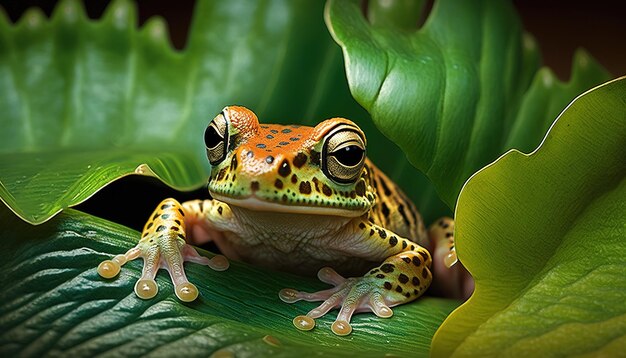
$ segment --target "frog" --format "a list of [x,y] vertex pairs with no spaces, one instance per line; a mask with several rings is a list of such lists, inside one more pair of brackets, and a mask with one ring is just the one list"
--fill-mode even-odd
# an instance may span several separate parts
[[[342,336],[352,333],[351,319],[355,312],[370,311],[382,319],[393,316],[392,307],[410,302],[424,294],[432,280],[432,258],[428,248],[434,241],[440,247],[447,268],[457,261],[454,245],[454,221],[448,217],[441,218],[428,231],[416,207],[406,194],[367,158],[367,138],[356,122],[340,117],[326,119],[315,126],[262,124],[253,111],[241,106],[227,106],[207,125],[204,135],[207,156],[211,169],[207,187],[211,198],[180,203],[171,197],[159,204],[145,224],[138,244],[126,252],[104,261],[98,267],[98,273],[105,278],[114,278],[126,262],[141,257],[144,261],[142,273],[134,288],[136,296],[148,300],[158,293],[155,277],[161,267],[169,272],[177,297],[184,302],[194,301],[199,295],[198,288],[185,277],[184,262],[192,262],[208,266],[217,272],[228,269],[230,260],[237,260],[272,269],[304,275],[314,275],[333,287],[316,292],[305,292],[290,288],[281,289],[277,295],[283,302],[322,301],[319,306],[293,319],[295,328],[309,330],[316,326],[315,321],[337,307],[340,311],[331,326],[332,333]],[[221,253],[209,258],[201,255],[187,240],[191,237],[213,241]]]

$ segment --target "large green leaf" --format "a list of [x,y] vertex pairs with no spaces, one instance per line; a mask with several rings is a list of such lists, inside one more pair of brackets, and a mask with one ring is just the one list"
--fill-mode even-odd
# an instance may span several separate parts
[[169,46],[166,24],[159,18],[150,19],[142,29],[136,30],[135,6],[128,0],[117,0],[109,6],[101,20],[88,20],[78,0],[61,1],[49,21],[38,9],[30,9],[14,27],[0,14],[0,120],[0,198],[22,218],[32,223],[42,223],[63,208],[79,203],[113,180],[134,173],[157,176],[167,184],[178,189],[196,188],[205,183],[209,168],[204,152],[202,134],[207,122],[227,104],[241,104],[253,109],[263,121],[313,124],[332,116],[349,117],[360,123],[368,135],[371,157],[404,186],[414,199],[422,192],[422,206],[436,214],[442,212],[442,206],[426,180],[416,179],[416,171],[407,163],[400,151],[375,129],[365,112],[351,99],[343,71],[340,51],[330,37],[323,23],[323,3],[318,1],[267,0],[251,3],[247,1],[199,1],[195,10],[187,48],[179,53]]
[[581,95],[560,115],[540,147],[530,155],[513,150],[473,176],[462,190],[456,211],[457,254],[475,279],[476,288],[474,295],[448,318],[437,333],[433,342],[432,356],[569,356],[580,355],[613,356],[623,355],[626,342],[626,165],[624,158],[626,143],[626,76]]
[[309,332],[298,331],[291,322],[294,317],[313,308],[313,303],[289,305],[279,300],[277,292],[286,286],[307,289],[321,289],[325,286],[314,279],[267,271],[234,262],[226,272],[216,272],[203,265],[186,264],[188,274],[201,291],[199,299],[189,304],[183,304],[175,298],[168,274],[163,271],[156,277],[161,290],[153,300],[142,300],[135,296],[132,287],[141,274],[141,259],[125,265],[119,277],[109,280],[102,279],[95,270],[99,262],[134,246],[139,236],[138,232],[70,209],[43,225],[30,226],[2,207],[0,217],[3,224],[0,228],[0,286],[0,355],[5,356],[137,356],[149,354],[164,356],[207,356],[219,350],[227,350],[238,357],[259,356],[295,356],[325,354],[332,356],[382,356],[387,353],[402,356],[425,356],[428,352],[431,338],[437,328],[458,302],[428,297],[395,309],[391,319],[380,319],[371,314],[356,315],[353,320],[354,332],[348,337],[339,337],[330,332],[331,317],[318,319],[316,328]]
[[608,79],[608,74],[583,51],[576,54],[570,84],[562,84],[547,70],[538,71],[540,60],[537,47],[530,36],[523,34],[519,20],[509,1],[481,1],[437,0],[423,27],[417,30],[420,8],[408,1],[385,1],[383,6],[369,6],[365,16],[358,1],[328,0],[326,12],[327,26],[343,50],[348,80],[353,96],[371,115],[378,128],[404,151],[413,165],[428,176],[445,202],[452,208],[463,184],[469,176],[510,148],[530,150],[538,145],[545,132],[560,110],[579,93]]

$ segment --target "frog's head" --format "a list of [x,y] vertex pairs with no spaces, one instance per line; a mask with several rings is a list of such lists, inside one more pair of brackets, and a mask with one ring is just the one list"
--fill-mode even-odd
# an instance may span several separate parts
[[235,206],[256,210],[291,213],[301,213],[357,217],[368,211],[374,203],[375,196],[369,180],[366,153],[366,138],[361,129],[351,121],[343,118],[333,118],[322,122],[315,127],[291,125],[259,124],[257,117],[253,112],[243,107],[228,106],[212,120],[205,131],[205,140],[207,155],[212,167],[208,188],[214,198]]

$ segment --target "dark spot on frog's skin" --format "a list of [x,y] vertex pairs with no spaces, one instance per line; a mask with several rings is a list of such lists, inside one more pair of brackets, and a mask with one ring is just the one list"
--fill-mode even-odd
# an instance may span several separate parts
[[282,141],[278,143],[280,144],[278,145],[285,146],[289,144],[289,142]]
[[251,188],[252,192],[255,192],[259,190],[260,185],[258,181],[252,181],[251,184]]
[[314,150],[311,150],[310,154],[311,154],[310,158],[312,163],[319,166],[320,164],[320,153]]
[[287,134],[285,133],[289,133],[293,131],[290,129],[284,129],[280,132]]
[[380,279],[385,278],[385,275],[383,274],[377,274],[376,277]]
[[291,181],[294,185],[296,183],[298,179],[297,180],[297,175],[295,174],[294,173],[291,177]]
[[274,159],[274,157],[270,155],[271,156],[267,156],[265,160],[267,164],[268,163],[269,164],[273,163]]
[[350,198],[355,199],[356,197],[356,193],[355,191],[351,191],[349,194]]
[[155,213],[155,214],[152,218],[152,220],[154,220],[159,217],[159,214],[161,213]]
[[179,238],[185,240],[185,238],[183,234],[179,233],[178,236]]
[[268,139],[272,139],[275,137],[272,135],[267,135],[266,138]]
[[406,264],[407,262],[407,264],[411,262],[411,259],[408,257],[402,257],[402,259]]
[[269,131],[272,133],[275,134],[279,133],[278,132],[278,131],[273,129]]
[[406,295],[404,296],[408,298],[412,295],[408,292],[403,295]]
[[420,254],[424,259],[424,260],[428,260],[429,258],[429,254],[427,252],[421,251],[419,252]]
[[396,288],[396,292],[400,293],[404,292],[403,291],[402,287],[398,285]]
[[356,194],[361,197],[365,195],[365,182],[362,180],[360,180],[357,184],[355,188]]
[[447,233],[446,233],[445,237],[448,238],[452,237],[453,235],[453,233],[449,232]]
[[262,149],[266,148],[266,145],[262,143],[260,143],[256,145],[257,148],[261,148]]
[[222,216],[223,209],[220,205],[217,210],[220,216],[221,214]]
[[403,283],[407,283],[409,279],[405,274],[400,274],[398,277],[399,282],[405,284]]
[[149,222],[147,226],[146,225],[146,229],[150,229],[153,225],[153,222]]
[[167,214],[162,214],[161,217],[163,219],[167,219],[171,216],[170,215],[166,213]]
[[218,181],[220,181],[224,178],[226,173],[226,169],[224,168],[222,168],[219,172],[217,178]]
[[389,273],[393,272],[395,267],[393,264],[385,263],[387,264],[383,264],[380,268],[382,272]]
[[404,205],[400,204],[397,209],[400,214],[402,217],[403,221],[406,226],[410,226],[410,223],[405,211]]
[[312,180],[315,186],[315,190],[318,192],[320,191],[318,186],[319,182],[317,178],[315,177],[314,176]]
[[413,277],[412,280],[412,284],[415,286],[419,286],[421,283],[418,277]]
[[254,152],[250,151],[249,150],[246,154],[247,157],[249,158],[253,158],[254,156]]
[[297,141],[301,138],[296,137],[292,137],[291,136],[290,141]]
[[276,188],[281,189],[283,188],[283,183],[280,179],[276,179],[274,184]]
[[404,239],[402,242],[402,249],[406,249],[407,245],[408,245],[406,241]]
[[156,230],[158,232],[162,231],[166,229],[166,227],[162,225],[159,225]]
[[413,294],[418,295],[419,294],[419,290],[418,289],[414,289],[413,292]]
[[387,205],[383,202],[381,206],[381,208],[382,214],[386,217],[388,217],[390,212],[390,211]]
[[422,271],[422,276],[423,278],[427,278],[428,276],[428,271],[425,267]]
[[181,221],[179,220],[174,220],[174,221],[177,225],[181,225]]
[[358,225],[360,229],[364,229],[366,225],[364,224],[366,223],[360,222],[362,223],[358,223],[360,224]]
[[148,232],[144,232],[142,236],[143,237],[145,238],[148,234]]
[[379,229],[378,231],[379,235],[382,239],[385,239],[387,237],[387,233],[383,229]]
[[420,259],[418,258],[420,257],[414,256],[413,255],[412,261],[414,265],[419,267],[422,264]]
[[384,180],[380,180],[380,185],[382,186],[384,193],[386,196],[390,196],[391,195],[391,191],[387,185],[386,184]]
[[311,193],[311,186],[309,182],[307,181],[305,181],[300,183],[299,188],[300,193],[305,194],[307,195]]
[[389,242],[390,246],[393,247],[398,243],[398,241],[396,237],[395,236],[391,236],[393,237],[390,237]]
[[179,231],[179,227],[177,226],[172,226],[170,229],[174,231]]
[[415,250],[415,246],[413,245],[411,245],[410,248],[411,251],[414,251]]
[[175,205],[169,204],[165,204],[161,206],[162,211],[163,210],[173,207]]
[[233,155],[231,162],[230,169],[231,167],[231,171],[236,169],[238,165],[237,156],[235,155]]
[[392,288],[392,284],[389,282],[385,282],[384,284],[384,288],[388,290],[390,290]]
[[323,194],[327,196],[331,196],[332,195],[332,191],[330,187],[329,187],[325,184],[323,184],[322,190]]
[[185,215],[184,211],[180,208],[178,208],[178,211],[181,215],[182,216],[184,217]]
[[372,228],[370,231],[370,236],[373,236],[375,232],[374,228],[373,230]]
[[291,168],[288,160],[286,159],[282,161],[278,170],[279,175],[283,176],[281,177],[286,177],[290,175],[291,173]]
[[288,201],[288,197],[285,193],[282,197],[282,201],[285,202],[287,202]]

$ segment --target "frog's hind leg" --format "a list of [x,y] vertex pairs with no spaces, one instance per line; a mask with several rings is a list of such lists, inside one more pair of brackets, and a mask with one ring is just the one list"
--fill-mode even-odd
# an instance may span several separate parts
[[158,287],[154,279],[159,268],[165,268],[169,273],[175,287],[175,291],[178,298],[187,302],[192,301],[197,297],[198,293],[196,286],[189,282],[185,274],[183,265],[186,260],[206,265],[217,271],[225,270],[228,266],[228,260],[220,254],[210,259],[199,255],[196,250],[185,242],[185,208],[174,199],[166,199],[159,204],[144,227],[139,243],[123,255],[117,255],[111,260],[105,260],[98,267],[98,272],[102,277],[111,278],[118,274],[122,265],[138,257],[143,257],[144,263],[141,277],[135,285],[135,292],[140,298],[147,299],[154,297],[158,291]]
[[429,228],[428,232],[433,252],[433,272],[435,279],[432,286],[433,293],[447,297],[467,299],[473,291],[474,285],[473,279],[467,270],[458,262],[457,258],[454,233],[455,226],[454,219],[447,217],[443,217],[432,224]]
[[443,217],[430,226],[428,232],[433,250],[433,255],[437,258],[441,258],[444,265],[448,268],[452,267],[457,262],[457,258],[454,239],[454,220],[449,217]]

